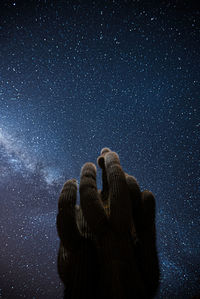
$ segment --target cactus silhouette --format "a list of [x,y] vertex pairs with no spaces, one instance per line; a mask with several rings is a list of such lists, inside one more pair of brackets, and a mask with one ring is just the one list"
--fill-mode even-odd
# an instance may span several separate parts
[[70,180],[65,183],[60,196],[58,204],[57,229],[60,240],[60,245],[58,255],[58,273],[65,286],[65,298],[75,299],[84,298],[113,298],[117,299],[140,298],[152,298],[156,293],[159,283],[159,262],[156,247],[155,202],[153,194],[149,191],[141,191],[136,179],[123,171],[118,155],[105,147],[96,161],[102,170],[102,190],[97,192],[96,179],[96,166],[92,163],[87,163],[82,166],[79,190],[80,194],[80,207],[76,205],[77,183],[75,179]]

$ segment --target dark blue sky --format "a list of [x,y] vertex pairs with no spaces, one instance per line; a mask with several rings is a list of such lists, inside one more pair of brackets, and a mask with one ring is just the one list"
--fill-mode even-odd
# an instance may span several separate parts
[[158,298],[188,298],[199,292],[200,244],[199,198],[200,192],[199,150],[200,108],[200,52],[200,12],[194,1],[116,1],[29,1],[1,1],[0,38],[0,198],[1,202],[0,223],[1,227],[0,288],[0,297],[5,298],[62,298],[62,289],[56,270],[56,259],[58,244],[55,222],[59,192],[65,180],[72,177],[79,179],[80,167],[87,161],[95,162],[101,148],[107,146],[119,153],[124,170],[135,176],[143,189],[149,189],[155,193],[157,205],[157,240],[162,273],[161,285]]

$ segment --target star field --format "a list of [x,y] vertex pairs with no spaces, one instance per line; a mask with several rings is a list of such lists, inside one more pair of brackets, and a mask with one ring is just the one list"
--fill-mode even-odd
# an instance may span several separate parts
[[[158,1],[105,1],[54,1],[50,0],[38,1],[30,0],[23,3],[19,1],[1,1],[0,38],[0,199],[1,203],[0,220],[1,231],[0,236],[1,245],[0,266],[0,298],[62,298],[63,289],[58,277],[56,263],[59,242],[55,226],[58,196],[65,179],[75,177],[79,180],[81,166],[89,160],[95,163],[102,147],[109,147],[118,153],[124,170],[136,177],[142,189],[149,189],[155,194],[157,207],[157,240],[161,269],[161,283],[157,298],[190,298],[200,292],[200,219],[199,215],[200,175],[199,167],[200,117],[200,73],[199,69],[200,61],[200,11],[193,1],[168,0]],[[100,175],[97,182],[100,188]]]

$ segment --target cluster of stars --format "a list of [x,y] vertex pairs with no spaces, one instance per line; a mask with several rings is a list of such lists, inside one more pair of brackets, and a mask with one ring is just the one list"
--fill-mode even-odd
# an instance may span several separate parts
[[[153,2],[139,0],[133,1],[96,1],[81,3],[81,1],[61,1],[49,1],[3,1],[1,7],[0,34],[1,38],[0,91],[0,197],[2,205],[1,220],[1,241],[3,245],[0,280],[0,298],[62,298],[62,287],[57,274],[56,263],[57,248],[59,243],[55,226],[58,194],[64,181],[72,177],[79,179],[80,167],[87,161],[95,162],[102,147],[107,146],[118,152],[123,168],[138,179],[142,189],[151,189],[156,196],[157,210],[157,240],[161,266],[161,285],[157,298],[188,298],[198,292],[198,257],[200,252],[199,241],[199,202],[198,204],[200,174],[198,169],[200,113],[199,96],[199,28],[198,23],[200,11],[188,1],[163,1],[158,5]],[[97,181],[100,187],[100,174]]]

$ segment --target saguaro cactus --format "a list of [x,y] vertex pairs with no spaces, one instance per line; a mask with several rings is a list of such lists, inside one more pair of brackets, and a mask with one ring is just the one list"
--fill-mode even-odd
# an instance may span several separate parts
[[102,190],[98,192],[96,184],[96,166],[92,163],[87,163],[82,167],[79,191],[80,195],[80,207],[76,205],[77,182],[73,179],[65,183],[58,202],[57,229],[60,239],[60,245],[58,257],[58,272],[65,286],[65,298],[113,298],[117,299],[140,298],[151,298],[155,295],[159,282],[159,265],[156,247],[155,208],[155,200],[153,194],[147,190],[142,192],[135,178],[125,173],[121,167],[118,155],[105,147],[96,161],[102,170]]

